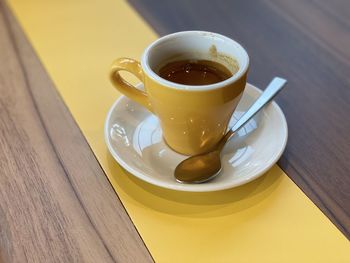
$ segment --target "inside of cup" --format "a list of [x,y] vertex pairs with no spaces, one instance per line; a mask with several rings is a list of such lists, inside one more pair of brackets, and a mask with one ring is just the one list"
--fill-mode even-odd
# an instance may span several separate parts
[[196,31],[185,31],[166,36],[158,40],[151,45],[145,53],[146,57],[145,63],[147,63],[150,69],[157,74],[160,68],[170,62],[180,60],[191,59],[215,61],[223,65],[235,75],[239,75],[246,71],[249,60],[247,53],[242,46],[233,40],[224,36],[217,34],[208,32]]

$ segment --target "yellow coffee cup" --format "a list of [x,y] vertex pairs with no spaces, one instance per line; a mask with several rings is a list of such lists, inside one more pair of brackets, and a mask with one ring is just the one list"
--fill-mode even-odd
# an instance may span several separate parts
[[[162,37],[151,44],[145,49],[140,62],[129,58],[120,58],[114,61],[111,67],[110,78],[114,86],[126,96],[142,105],[158,117],[160,122],[165,142],[174,150],[184,155],[193,155],[207,152],[218,143],[225,133],[230,119],[240,99],[245,87],[250,58],[244,48],[234,40],[219,34],[201,31],[184,31]],[[209,85],[185,85],[171,82],[160,77],[156,72],[166,63],[181,59],[202,59],[214,61],[223,65],[234,73],[231,77],[223,81]],[[127,71],[133,74],[143,83],[145,91],[138,89],[129,83],[120,76],[119,71]]]

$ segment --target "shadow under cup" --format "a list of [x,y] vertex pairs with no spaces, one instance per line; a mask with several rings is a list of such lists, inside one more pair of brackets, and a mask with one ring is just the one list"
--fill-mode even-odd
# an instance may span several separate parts
[[[192,155],[207,152],[217,144],[226,132],[229,121],[240,99],[245,87],[249,61],[248,55],[242,46],[233,40],[218,34],[199,31],[186,31],[165,36],[152,43],[145,51],[142,58],[141,65],[144,75],[144,86],[153,111],[158,116],[165,140],[170,147],[181,154]],[[166,80],[157,75],[160,68],[170,62],[184,59],[209,60],[222,64],[233,73],[233,76],[221,82],[209,85],[193,86],[174,83]]]

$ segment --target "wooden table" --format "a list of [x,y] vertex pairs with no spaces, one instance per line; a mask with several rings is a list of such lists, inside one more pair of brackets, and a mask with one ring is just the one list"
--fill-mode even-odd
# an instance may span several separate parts
[[[0,1],[0,201],[0,262],[45,262],[49,259],[61,262],[83,261],[100,262],[133,262],[152,261],[152,258],[120,201],[110,185],[87,143],[18,25],[4,2]],[[263,88],[275,74],[287,78],[289,82],[288,87],[277,99],[286,115],[289,126],[289,142],[279,164],[288,175],[346,236],[350,238],[350,116],[350,33],[350,4],[347,0],[325,1],[289,1],[285,0],[247,1],[200,1],[169,1],[131,0],[130,2],[160,35],[182,30],[199,29],[221,33],[238,40],[246,47],[251,58],[249,81]]]

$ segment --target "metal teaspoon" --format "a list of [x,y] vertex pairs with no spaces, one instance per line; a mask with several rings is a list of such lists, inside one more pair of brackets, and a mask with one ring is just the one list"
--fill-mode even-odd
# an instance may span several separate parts
[[271,100],[276,96],[279,91],[283,88],[287,81],[279,77],[275,77],[260,96],[248,110],[222,138],[212,151],[202,154],[193,156],[188,158],[183,161],[176,167],[174,175],[176,180],[181,183],[202,183],[210,180],[216,177],[220,172],[222,168],[220,158],[220,154],[227,141],[231,139],[236,132],[241,128],[258,112]]

